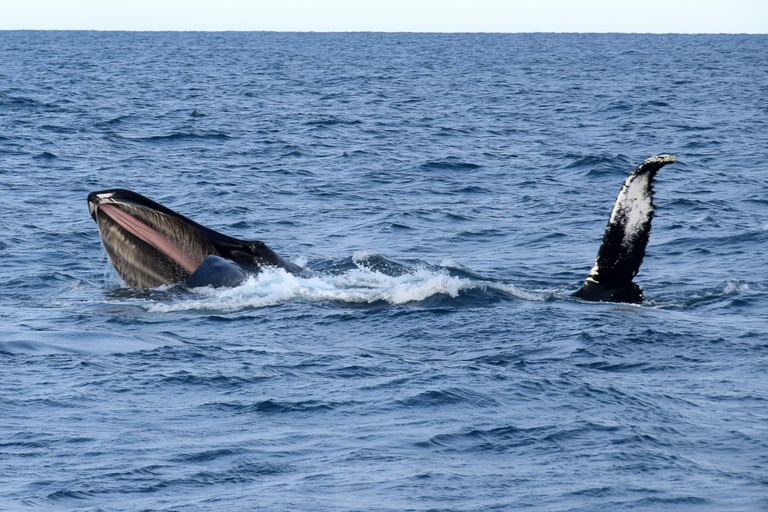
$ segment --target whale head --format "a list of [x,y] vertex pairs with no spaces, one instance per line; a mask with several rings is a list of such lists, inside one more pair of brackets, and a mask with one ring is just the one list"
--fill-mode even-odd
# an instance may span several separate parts
[[102,243],[111,262],[121,278],[128,286],[138,288],[153,288],[158,286],[185,282],[209,256],[217,256],[232,261],[248,273],[256,273],[265,265],[282,266],[293,272],[298,268],[286,262],[260,241],[245,241],[227,236],[205,227],[133,191],[121,189],[113,189],[90,193],[88,197],[89,210],[98,227]]

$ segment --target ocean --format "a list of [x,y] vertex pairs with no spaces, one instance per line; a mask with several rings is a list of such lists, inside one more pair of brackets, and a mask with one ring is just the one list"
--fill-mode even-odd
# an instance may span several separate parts
[[[768,35],[17,32],[0,33],[0,510],[101,511],[730,511],[768,511]],[[298,277],[270,268],[234,289],[125,288],[107,258],[85,201],[89,191],[130,188],[226,235],[265,242],[281,256],[312,271]],[[647,299],[640,305],[586,302],[572,297],[591,268],[616,195],[629,172],[647,158],[665,152],[679,159],[659,172],[655,184],[656,214],[644,262],[636,279]]]

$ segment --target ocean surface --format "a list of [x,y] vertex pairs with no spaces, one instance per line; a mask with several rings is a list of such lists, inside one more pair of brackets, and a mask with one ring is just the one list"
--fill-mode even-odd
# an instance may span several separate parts
[[[189,33],[0,32],[0,510],[93,511],[768,511],[768,36],[708,35]],[[209,227],[238,238],[263,240],[280,255],[313,271],[302,278],[271,269],[232,289],[126,289],[107,259],[85,201],[88,192],[118,187],[135,190]],[[640,305],[592,303],[572,298],[591,268],[616,195],[627,174],[647,157],[670,153],[679,159],[659,172],[655,187],[656,215],[644,265],[636,279],[648,300]]]

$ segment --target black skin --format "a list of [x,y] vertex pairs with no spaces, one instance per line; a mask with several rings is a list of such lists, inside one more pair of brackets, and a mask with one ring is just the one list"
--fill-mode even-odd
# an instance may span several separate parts
[[[651,230],[651,222],[654,215],[653,209],[643,229],[634,236],[629,246],[625,244],[626,217],[631,213],[628,209],[620,209],[614,222],[609,221],[596,258],[597,274],[591,275],[574,295],[584,300],[613,302],[642,303],[645,299],[639,286],[632,281],[637,274],[643,261]],[[645,190],[653,208],[653,181],[656,174],[662,167],[675,161],[674,157],[667,155],[661,155],[646,160],[631,173],[625,182],[625,187],[632,179],[647,178],[647,186]],[[633,205],[627,205],[631,209]]]
[[[301,273],[302,268],[281,258],[261,241],[246,241],[227,236],[201,225],[182,215],[142,195],[132,191],[123,189],[112,189],[89,193],[88,202],[95,205],[100,203],[99,195],[110,194],[109,202],[128,203],[155,210],[178,219],[196,230],[212,244],[221,257],[231,260],[239,265],[247,272],[258,272],[263,266],[273,266],[283,268],[292,273]],[[92,208],[91,213],[95,221],[95,213]]]
[[636,283],[632,282],[611,287],[598,283],[586,282],[581,289],[574,294],[575,297],[590,301],[613,302],[636,303],[642,303],[645,299],[641,289]]

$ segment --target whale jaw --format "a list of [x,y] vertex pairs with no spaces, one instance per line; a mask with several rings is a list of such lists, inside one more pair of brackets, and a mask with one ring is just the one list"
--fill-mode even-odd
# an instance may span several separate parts
[[137,288],[153,288],[158,286],[185,282],[208,256],[218,254],[209,240],[192,226],[173,216],[147,206],[120,200],[120,196],[94,193],[89,196],[89,208],[98,228],[102,243],[111,263],[127,286]]
[[257,274],[265,266],[280,267],[292,273],[300,273],[303,269],[279,256],[262,242],[241,240],[221,234],[135,192],[122,189],[113,189],[88,194],[89,212],[98,226],[103,245],[112,264],[126,285],[136,288],[148,288],[186,282],[193,276],[189,286],[233,286],[250,274]]

